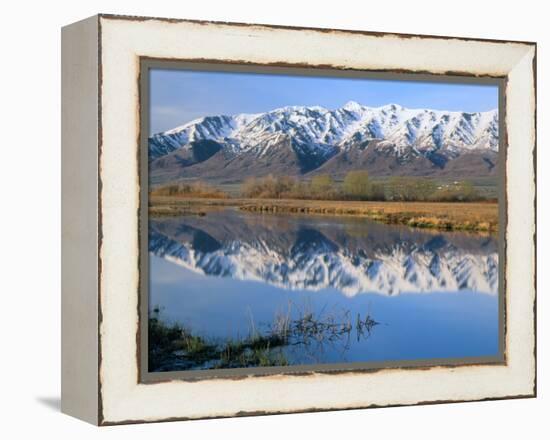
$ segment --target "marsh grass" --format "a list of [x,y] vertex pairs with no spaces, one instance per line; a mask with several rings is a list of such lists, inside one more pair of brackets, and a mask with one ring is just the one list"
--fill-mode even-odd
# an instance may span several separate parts
[[358,216],[388,224],[399,224],[411,227],[450,230],[493,232],[498,231],[498,205],[494,203],[447,203],[425,202],[365,202],[303,201],[299,204],[289,200],[274,201],[263,201],[259,200],[241,203],[239,209],[244,211],[266,213],[314,214],[323,215]]
[[192,215],[204,216],[214,210],[237,208],[243,211],[265,214],[294,214],[362,217],[388,224],[399,224],[419,228],[484,232],[493,233],[498,231],[499,217],[498,203],[493,201],[475,202],[437,202],[355,201],[275,199],[256,199],[238,198],[220,199],[194,198],[188,199],[165,196],[155,196],[150,199],[149,213],[153,216],[169,216]]
[[349,348],[354,332],[358,341],[362,338],[367,338],[378,323],[368,314],[363,318],[359,313],[353,320],[349,311],[336,311],[315,313],[308,307],[298,307],[290,302],[285,312],[277,312],[272,322],[257,325],[249,309],[249,334],[245,337],[218,340],[197,335],[187,328],[177,323],[169,323],[162,318],[159,307],[152,310],[149,319],[149,371],[168,371],[192,369],[209,369],[255,367],[285,366],[290,364],[286,349],[297,347],[304,352],[314,357],[328,347],[340,347],[343,352]]

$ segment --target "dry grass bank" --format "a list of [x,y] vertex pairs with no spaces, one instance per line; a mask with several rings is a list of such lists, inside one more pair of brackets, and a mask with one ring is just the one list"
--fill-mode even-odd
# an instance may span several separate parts
[[181,215],[186,214],[205,215],[208,210],[226,207],[237,207],[242,210],[251,212],[301,214],[359,216],[390,224],[401,224],[416,227],[450,230],[461,230],[494,232],[498,230],[498,205],[494,203],[485,203],[471,202],[467,203],[455,202],[448,203],[436,202],[335,201],[313,200],[267,199],[200,199],[196,198],[190,199],[157,196],[150,198],[150,215]]

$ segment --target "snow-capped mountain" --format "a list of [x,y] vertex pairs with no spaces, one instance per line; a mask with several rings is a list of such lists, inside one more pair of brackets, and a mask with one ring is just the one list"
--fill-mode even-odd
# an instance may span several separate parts
[[[158,180],[204,175],[218,179],[244,172],[253,175],[279,170],[279,161],[283,163],[288,174],[303,174],[315,171],[324,165],[323,172],[334,173],[341,167],[343,159],[351,163],[346,169],[359,162],[375,175],[400,174],[397,168],[405,166],[401,174],[410,174],[405,165],[415,163],[413,175],[442,173],[448,162],[463,156],[467,157],[463,168],[471,168],[474,161],[477,168],[474,172],[482,175],[494,172],[497,161],[499,123],[497,110],[474,113],[419,109],[409,109],[393,104],[375,108],[364,106],[356,102],[349,102],[335,111],[317,106],[289,106],[264,113],[210,116],[194,120],[174,129],[151,136],[149,140],[149,153],[152,177],[161,176]],[[200,152],[203,142],[216,143],[216,148],[210,148],[209,153],[189,160],[190,151]],[[253,166],[252,162],[266,162],[260,166]]]
[[272,218],[262,220],[262,224],[247,223],[237,215],[220,217],[213,214],[199,219],[190,218],[152,221],[150,225],[149,250],[154,254],[186,268],[205,275],[265,282],[285,289],[315,291],[333,287],[348,296],[369,292],[391,295],[407,292],[418,292],[467,290],[495,294],[498,289],[498,252],[496,241],[489,237],[454,237],[450,235],[438,235],[410,231],[405,228],[372,224],[367,237],[342,234],[320,222],[316,224],[284,223],[284,229]]
[[381,140],[400,149],[415,147],[425,150],[443,148],[456,151],[483,148],[498,151],[498,114],[496,110],[479,113],[453,112],[423,109],[407,109],[395,104],[374,108],[364,106],[354,102],[349,102],[341,108],[332,111],[321,107],[290,106],[259,114],[240,114],[232,116],[211,116],[200,118],[166,132],[153,135],[150,139],[150,156],[152,160],[169,153],[194,141],[212,140],[224,143],[232,151],[238,153],[252,149],[272,138],[274,134],[287,134],[298,144],[308,146],[318,154],[327,155],[336,147],[344,148],[358,141]]

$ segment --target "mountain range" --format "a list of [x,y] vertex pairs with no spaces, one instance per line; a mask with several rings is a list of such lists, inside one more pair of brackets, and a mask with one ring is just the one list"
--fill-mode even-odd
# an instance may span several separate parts
[[356,169],[367,170],[373,176],[405,175],[410,176],[436,176],[456,178],[495,176],[498,168],[499,122],[497,110],[473,113],[424,109],[409,109],[396,104],[390,104],[380,107],[368,107],[355,102],[350,102],[334,111],[318,106],[289,106],[258,114],[216,115],[200,118],[170,130],[149,137],[149,164],[151,184],[159,184],[181,179],[198,178],[221,183],[239,182],[248,177],[257,177],[269,174],[309,177],[318,174],[328,174],[341,179],[348,171]]

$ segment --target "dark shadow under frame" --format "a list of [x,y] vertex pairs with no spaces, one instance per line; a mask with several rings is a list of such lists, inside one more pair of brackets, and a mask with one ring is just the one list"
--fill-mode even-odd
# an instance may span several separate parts
[[[239,61],[163,59],[140,57],[140,70],[138,79],[139,107],[138,169],[140,190],[140,202],[138,220],[140,253],[138,259],[140,278],[139,278],[137,347],[138,383],[155,383],[176,380],[193,381],[225,378],[234,380],[243,379],[252,376],[285,375],[299,376],[313,374],[371,373],[386,369],[419,369],[424,370],[436,367],[448,367],[498,365],[506,365],[506,300],[505,291],[506,245],[505,240],[507,223],[506,206],[506,158],[507,138],[505,122],[505,97],[506,77],[484,76],[470,76],[462,74],[437,74],[390,70],[384,71],[362,70],[278,63],[266,65]],[[150,69],[163,69],[250,73],[281,74],[299,76],[315,76],[393,80],[416,82],[437,82],[463,84],[496,85],[499,89],[499,165],[498,188],[499,220],[499,289],[498,293],[499,353],[493,356],[395,361],[365,362],[297,365],[284,367],[255,367],[213,370],[158,372],[148,372],[149,265],[148,238],[148,148],[149,126],[149,73]]]

